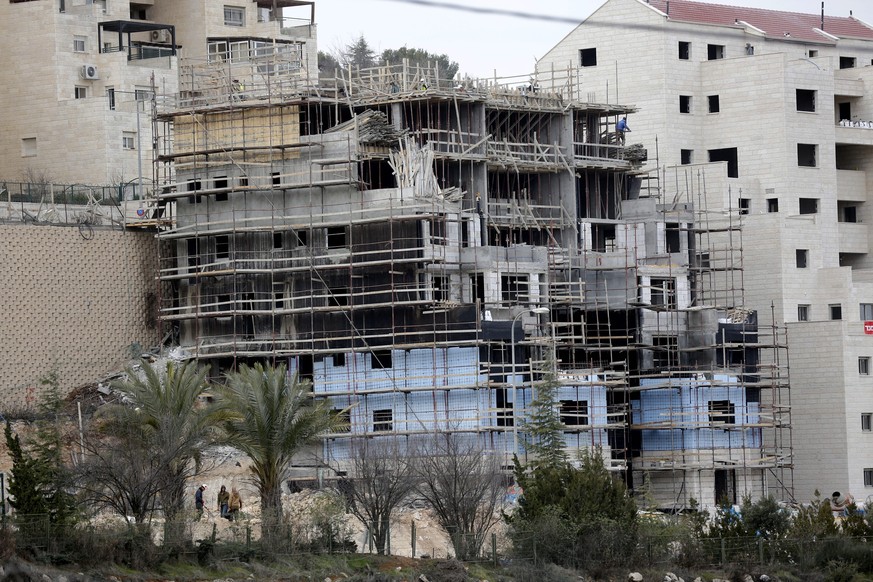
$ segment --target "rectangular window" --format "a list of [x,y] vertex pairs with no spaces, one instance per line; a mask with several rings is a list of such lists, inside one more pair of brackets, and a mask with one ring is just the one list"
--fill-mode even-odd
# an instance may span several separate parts
[[686,41],[678,41],[678,58],[681,60],[690,60],[691,43]]
[[224,24],[228,26],[236,26],[241,27],[245,25],[245,8],[225,5],[224,8]]
[[839,68],[841,69],[856,68],[856,57],[846,57],[840,56],[839,61]]
[[810,305],[808,304],[799,304],[797,308],[797,320],[801,322],[809,321],[809,317]]
[[122,137],[122,148],[126,150],[136,150],[136,132],[123,132]]
[[86,45],[87,37],[83,36],[75,35],[73,41],[73,51],[82,53],[86,51]]
[[678,253],[682,252],[681,245],[681,235],[680,224],[676,223],[667,223],[665,226],[665,244],[667,253]]
[[809,58],[816,58],[818,55],[818,50],[809,50],[808,53]]
[[709,113],[718,113],[720,110],[720,104],[719,95],[708,95],[708,105]]
[[819,199],[805,198],[799,198],[799,214],[814,214],[818,213]]
[[709,162],[718,162],[722,161],[727,162],[727,175],[731,178],[738,178],[738,151],[736,147],[732,148],[725,148],[708,150],[709,158]]
[[338,354],[333,354],[332,359],[332,363],[333,367],[342,367],[346,365],[346,355],[343,353],[336,353]]
[[272,171],[271,176],[272,185],[281,185],[281,177],[280,172],[273,172]]
[[136,101],[149,101],[152,97],[152,92],[150,88],[146,87],[136,87],[134,95]]
[[745,47],[745,51],[746,55],[751,56],[755,55],[755,48],[753,44],[747,43]]
[[858,207],[853,205],[845,205],[840,209],[839,216],[839,222],[854,223],[858,222],[857,213]]
[[779,202],[778,198],[767,198],[767,209],[768,213],[777,213],[779,210]]
[[560,421],[566,426],[585,426],[589,424],[588,413],[588,401],[582,400],[560,400]]
[[865,487],[873,487],[873,468],[866,468],[863,470],[864,484]]
[[583,67],[597,66],[597,57],[596,48],[587,48],[579,50],[580,58],[580,65]]
[[225,260],[229,259],[230,251],[230,244],[228,235],[221,235],[215,237],[216,251],[216,260]]
[[390,369],[393,367],[392,354],[391,350],[379,350],[371,352],[371,369]]
[[279,232],[275,232],[277,233],[273,233],[273,249],[284,249],[284,244],[283,233]]
[[31,137],[29,138],[22,138],[21,143],[21,157],[33,157],[37,155],[37,137]]
[[674,309],[677,307],[676,296],[675,279],[671,278],[652,278],[650,287],[651,289],[651,305],[656,306],[662,306],[669,309]]
[[693,164],[693,150],[687,149],[680,149],[680,164],[684,165]]
[[308,246],[310,238],[308,230],[300,230],[293,232],[296,237],[296,246]]
[[809,257],[808,253],[809,253],[808,249],[796,249],[795,253],[796,255],[796,268],[807,268],[808,266]]
[[83,99],[87,98],[87,87],[81,86],[75,86],[74,91],[74,99]]
[[829,308],[830,320],[842,320],[842,311],[841,304],[830,304]]
[[873,304],[869,304],[862,303],[860,306],[860,321],[873,321]]
[[381,409],[373,411],[373,432],[388,432],[393,430],[393,413],[392,409]]
[[748,215],[750,210],[751,199],[747,198],[738,198],[739,215]]
[[707,44],[707,60],[717,60],[725,58],[725,46],[723,45]]
[[679,107],[680,113],[691,114],[691,105],[692,97],[687,95],[679,95]]
[[818,146],[815,144],[805,144],[797,143],[797,154],[798,166],[805,167],[817,167],[817,150]]
[[796,110],[806,112],[816,112],[816,90],[796,89]]
[[115,89],[110,87],[106,89],[107,99],[110,110],[115,110],[116,108]]
[[735,424],[735,407],[734,403],[728,400],[716,400],[714,401],[709,401],[708,405],[710,422],[714,423]]
[[873,428],[873,414],[869,413],[862,413],[861,416],[861,427],[862,431],[866,432],[870,432]]
[[870,365],[871,357],[858,357],[858,367],[859,375],[870,375]]
[[471,301],[481,304],[485,302],[485,290],[484,273],[475,273],[470,275],[469,277],[471,288]]
[[433,276],[432,280],[433,290],[433,300],[437,302],[449,301],[449,286],[448,277],[442,276]]
[[332,249],[347,247],[347,234],[346,227],[342,226],[335,226],[333,227],[328,227],[326,231],[327,248]]
[[527,275],[503,275],[501,278],[501,298],[504,303],[527,303],[529,299],[529,287]]

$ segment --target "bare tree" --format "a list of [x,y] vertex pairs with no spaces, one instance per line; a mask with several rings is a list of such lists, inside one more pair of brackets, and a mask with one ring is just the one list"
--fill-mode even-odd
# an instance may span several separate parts
[[132,517],[137,524],[144,524],[156,509],[163,485],[161,475],[166,465],[160,454],[150,447],[141,427],[135,426],[124,427],[116,425],[110,429],[100,418],[88,433],[83,444],[87,453],[86,459],[78,468],[78,486],[83,500],[96,507],[108,508],[122,517]]
[[350,475],[340,481],[339,488],[346,497],[350,512],[368,529],[372,537],[378,554],[385,554],[390,530],[391,516],[402,501],[407,497],[414,487],[414,483],[409,458],[400,451],[396,443],[387,443],[365,439],[352,444]]
[[499,455],[485,450],[472,435],[448,434],[437,435],[420,448],[413,462],[418,482],[417,492],[428,501],[434,511],[441,526],[450,535],[456,557],[462,560],[474,558],[479,555],[488,532],[502,517],[497,510],[505,497],[504,477],[501,470]]

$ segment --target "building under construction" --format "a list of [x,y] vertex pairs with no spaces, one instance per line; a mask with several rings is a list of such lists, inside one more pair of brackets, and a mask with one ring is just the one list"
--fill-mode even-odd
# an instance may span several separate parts
[[261,52],[235,62],[180,62],[180,93],[156,100],[155,129],[160,211],[172,224],[162,231],[161,281],[173,292],[162,301],[162,318],[177,330],[180,345],[218,372],[251,361],[284,362],[338,410],[348,409],[348,428],[325,439],[324,461],[335,467],[349,457],[354,438],[400,439],[442,432],[459,433],[508,459],[526,454],[525,415],[543,375],[554,373],[566,444],[569,451],[600,449],[611,468],[664,509],[682,509],[693,497],[705,504],[771,493],[781,500],[792,496],[787,362],[782,331],[759,326],[756,313],[743,310],[741,211],[708,213],[706,200],[725,184],[706,175],[714,166],[691,166],[645,174],[639,169],[647,154],[618,140],[613,123],[633,108],[587,102],[580,90],[554,73],[549,79],[495,80],[445,79],[436,68],[401,65],[341,72],[329,80],[311,80],[292,54]]

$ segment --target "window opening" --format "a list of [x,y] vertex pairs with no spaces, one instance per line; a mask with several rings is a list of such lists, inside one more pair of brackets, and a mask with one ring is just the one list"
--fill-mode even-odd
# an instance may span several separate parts
[[691,103],[692,97],[687,95],[679,95],[679,105],[680,113],[691,114]]
[[381,409],[373,411],[373,432],[388,432],[393,430],[393,413],[392,409]]
[[804,322],[809,320],[809,315],[810,305],[806,304],[799,304],[797,308],[798,313],[797,317],[798,321]]
[[735,424],[735,404],[728,400],[715,400],[708,403],[710,422],[714,423]]
[[560,421],[566,426],[585,426],[589,424],[588,413],[588,401],[584,400],[560,400]]
[[707,56],[708,60],[717,60],[725,58],[725,46],[723,45],[707,44]]
[[800,89],[796,89],[796,107],[797,111],[810,112],[816,112],[816,90]]
[[678,58],[681,60],[690,60],[691,43],[686,41],[678,41]]
[[719,95],[708,95],[708,103],[709,113],[718,113],[720,110],[720,104]]
[[718,162],[722,161],[727,162],[727,175],[731,178],[738,178],[738,152],[736,147],[731,148],[724,148],[708,150],[709,158],[709,162]]
[[814,214],[818,213],[818,208],[819,200],[811,198],[799,198],[799,214]]
[[817,167],[817,144],[805,144],[797,143],[797,154],[798,166],[805,167]]
[[808,268],[808,249],[796,249],[796,268]]

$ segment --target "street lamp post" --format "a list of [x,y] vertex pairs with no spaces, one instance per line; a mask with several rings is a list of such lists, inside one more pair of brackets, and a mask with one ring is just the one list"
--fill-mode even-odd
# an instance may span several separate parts
[[518,442],[518,431],[517,404],[516,353],[515,326],[519,319],[526,314],[544,314],[549,312],[549,309],[545,307],[534,307],[518,313],[512,320],[511,333],[511,370],[512,376],[511,391],[513,412],[512,416],[513,428],[513,453],[517,456],[519,451]]

